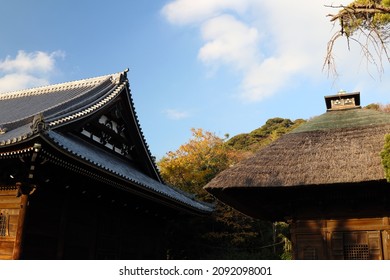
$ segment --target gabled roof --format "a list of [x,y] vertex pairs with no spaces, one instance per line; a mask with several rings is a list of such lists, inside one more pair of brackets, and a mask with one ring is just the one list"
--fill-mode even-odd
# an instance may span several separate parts
[[[212,211],[212,207],[194,200],[187,194],[168,186],[163,183],[145,140],[134,108],[127,77],[127,71],[88,79],[0,94],[0,159],[16,153],[30,152],[35,143],[41,143],[52,148],[62,155],[60,160],[76,161],[80,166],[88,166],[94,169],[96,174],[106,174],[108,178],[107,182],[115,186],[119,180],[123,190],[142,194],[152,199],[156,199],[171,206],[182,208],[195,212],[208,213]],[[118,103],[122,111],[119,118],[123,118],[131,140],[122,135],[118,138],[132,143],[124,143],[133,149],[137,149],[137,157],[134,162],[128,157],[116,154],[99,143],[83,138],[83,134],[77,135],[77,129],[81,129],[87,123],[108,112]],[[50,153],[43,148],[43,152]]]

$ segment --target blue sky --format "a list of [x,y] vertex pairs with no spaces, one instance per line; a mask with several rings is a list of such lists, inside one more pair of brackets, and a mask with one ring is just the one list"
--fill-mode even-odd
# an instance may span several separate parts
[[363,105],[375,102],[390,103],[389,66],[385,65],[385,72],[381,75],[372,67],[367,67],[358,47],[352,44],[349,51],[344,40],[337,43],[335,55],[339,76],[330,78],[322,69],[327,42],[336,29],[325,15],[336,12],[323,6],[333,1],[231,0],[171,0],[149,1],[121,0],[117,1],[81,0],[14,0],[2,2],[2,15],[0,19],[0,92],[70,81],[119,72],[129,67],[129,80],[141,126],[152,153],[159,159],[170,150],[175,150],[191,137],[190,128],[201,128],[213,132],[222,137],[227,133],[231,135],[250,131],[264,124],[267,119],[277,117],[306,119],[325,112],[323,96],[333,94],[342,89],[349,92],[360,91]]

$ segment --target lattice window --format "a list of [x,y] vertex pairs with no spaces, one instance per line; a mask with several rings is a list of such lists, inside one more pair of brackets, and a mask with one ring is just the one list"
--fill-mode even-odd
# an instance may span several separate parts
[[4,215],[0,213],[0,236],[6,236],[6,229],[7,217]]
[[368,244],[355,244],[351,245],[344,245],[344,259],[349,260],[366,260],[370,259],[369,248]]

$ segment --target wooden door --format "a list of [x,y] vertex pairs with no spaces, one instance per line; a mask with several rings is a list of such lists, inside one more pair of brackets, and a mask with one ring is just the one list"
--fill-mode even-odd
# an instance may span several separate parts
[[13,255],[14,248],[16,235],[17,231],[18,219],[20,208],[20,198],[16,197],[17,190],[1,189],[0,187],[0,259],[12,259]]
[[382,249],[382,237],[380,231],[353,231],[349,232],[331,232],[330,253],[330,259],[362,260],[379,260],[383,258]]

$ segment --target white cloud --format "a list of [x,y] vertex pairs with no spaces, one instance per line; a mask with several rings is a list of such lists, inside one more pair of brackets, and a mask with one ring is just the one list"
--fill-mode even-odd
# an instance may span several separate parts
[[50,53],[40,51],[28,53],[22,50],[19,50],[15,58],[8,56],[4,59],[0,61],[0,92],[5,92],[27,88],[46,85],[50,83],[49,79],[51,75],[55,70],[56,59],[60,58],[64,58],[65,54],[61,51],[57,51]]
[[164,110],[164,112],[169,119],[174,120],[181,120],[189,117],[190,115],[189,113],[185,111],[181,111],[176,109],[168,109]]
[[283,59],[275,58],[271,57],[266,60],[260,64],[255,65],[251,70],[247,72],[241,84],[241,95],[242,99],[248,102],[257,101],[269,96],[276,92],[282,87],[288,78],[288,73],[282,73],[284,64]]
[[162,8],[162,13],[171,23],[176,24],[188,24],[201,22],[212,17],[222,14],[225,11],[233,11],[241,13],[248,9],[249,5],[254,0],[195,0],[176,0],[169,3]]
[[230,15],[221,15],[205,22],[202,27],[202,37],[206,43],[203,46],[199,51],[198,58],[203,62],[207,64],[218,64],[222,63],[231,65],[236,68],[241,69],[245,69],[253,64],[254,60],[258,55],[257,47],[259,39],[259,35],[257,29],[246,25],[242,22]]
[[[202,40],[202,45],[199,49],[198,58],[204,64],[215,69],[223,66],[233,69],[241,79],[241,83],[237,86],[238,94],[244,101],[254,102],[273,95],[286,88],[293,79],[298,76],[312,79],[323,78],[327,75],[322,71],[327,42],[332,34],[332,25],[326,15],[333,12],[317,1],[297,0],[293,1],[271,0],[174,0],[163,7],[162,13],[171,24],[195,26],[199,28]],[[346,68],[357,57],[353,56],[345,61],[342,66]],[[340,54],[344,57],[345,51]]]
[[0,93],[3,92],[8,92],[21,89],[30,88],[34,87],[47,85],[49,82],[47,79],[43,78],[35,77],[29,74],[21,73],[15,73],[11,74],[8,74],[0,78]]

